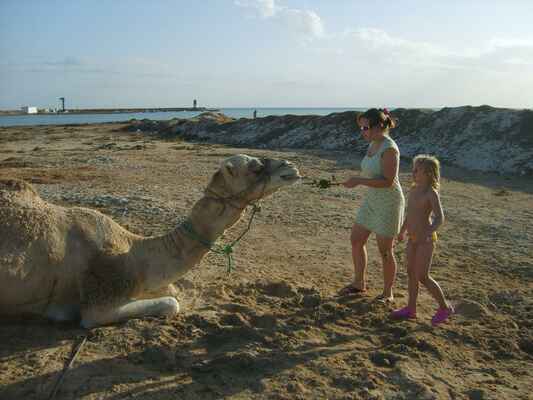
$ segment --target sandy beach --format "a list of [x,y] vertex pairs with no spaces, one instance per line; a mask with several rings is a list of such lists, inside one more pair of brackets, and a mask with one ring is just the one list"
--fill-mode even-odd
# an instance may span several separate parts
[[[235,270],[227,274],[225,257],[211,253],[177,284],[182,312],[173,319],[148,318],[86,331],[73,324],[54,324],[40,320],[2,320],[0,327],[0,399],[47,399],[77,343],[88,333],[88,339],[58,388],[56,399],[451,399],[530,399],[533,385],[533,182],[530,178],[474,172],[444,165],[441,196],[447,220],[439,233],[439,241],[432,272],[458,310],[450,322],[434,329],[429,322],[436,306],[426,291],[422,290],[417,321],[395,322],[387,318],[392,308],[406,303],[405,244],[394,249],[400,263],[395,291],[396,305],[383,305],[374,298],[381,293],[382,272],[374,237],[369,244],[369,293],[364,296],[339,297],[336,293],[353,278],[349,234],[365,189],[350,190],[340,187],[322,189],[301,183],[281,191],[265,201],[248,234],[235,246]],[[125,123],[95,125],[0,128],[0,178],[20,178],[30,182],[43,198],[55,204],[90,207],[100,210],[134,233],[156,235],[170,230],[186,215],[223,159],[237,153],[288,159],[307,177],[341,179],[358,172],[360,159],[350,152],[249,149],[204,143],[198,144],[123,130]],[[232,241],[247,227],[246,216],[220,240],[222,244]],[[400,177],[404,190],[411,184],[410,165],[404,163]]]

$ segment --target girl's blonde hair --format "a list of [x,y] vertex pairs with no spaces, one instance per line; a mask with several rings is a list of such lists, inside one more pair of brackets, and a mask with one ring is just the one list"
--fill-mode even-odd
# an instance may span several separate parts
[[436,157],[424,154],[414,156],[413,162],[413,166],[417,165],[417,164],[423,167],[424,171],[430,178],[430,184],[432,188],[438,191],[440,187],[440,162]]

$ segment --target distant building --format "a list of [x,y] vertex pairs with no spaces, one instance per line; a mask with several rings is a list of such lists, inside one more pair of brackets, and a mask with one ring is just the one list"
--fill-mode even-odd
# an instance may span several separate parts
[[197,109],[197,101],[195,98],[193,101],[193,109]]
[[21,107],[22,112],[29,114],[36,114],[38,112],[37,107],[28,106],[25,106]]

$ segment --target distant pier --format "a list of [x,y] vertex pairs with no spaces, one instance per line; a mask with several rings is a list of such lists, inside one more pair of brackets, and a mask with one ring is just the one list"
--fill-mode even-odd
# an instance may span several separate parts
[[[67,109],[64,111],[39,111],[31,115],[46,114],[99,114],[122,113],[133,113],[156,112],[180,112],[184,111],[195,112],[218,111],[220,109],[201,107],[171,107],[167,108],[105,108],[83,109]],[[12,110],[10,111],[0,111],[0,115],[29,115],[21,110]]]
[[190,107],[188,108],[122,108],[100,109],[70,109],[66,111],[69,113],[92,113],[131,113],[154,112],[179,112],[186,111],[195,112],[216,111],[220,110],[216,109],[201,107]]

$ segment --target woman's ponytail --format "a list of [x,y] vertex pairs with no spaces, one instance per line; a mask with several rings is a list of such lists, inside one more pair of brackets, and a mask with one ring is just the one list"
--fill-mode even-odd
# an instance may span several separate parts
[[394,128],[398,126],[399,120],[391,115],[387,108],[378,109],[376,108],[372,108],[361,114],[357,118],[358,122],[362,117],[368,120],[371,127],[377,126],[378,125],[382,126],[385,130],[389,130]]

